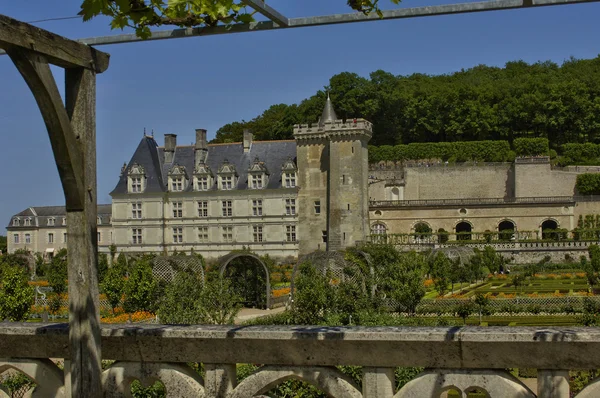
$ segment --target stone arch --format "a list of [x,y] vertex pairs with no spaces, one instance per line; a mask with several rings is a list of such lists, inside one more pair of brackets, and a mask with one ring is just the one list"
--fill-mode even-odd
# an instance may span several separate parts
[[384,222],[380,220],[375,220],[377,221],[372,222],[370,226],[370,234],[373,235],[384,236],[388,234],[389,233],[389,229],[388,225]]
[[508,397],[535,398],[534,393],[516,378],[506,371],[498,370],[456,369],[431,369],[422,373],[399,390],[394,396],[394,398],[406,398],[439,397],[442,392],[452,388],[459,390],[465,398],[467,392],[476,389],[485,391],[488,397],[504,396]]
[[[26,396],[34,398],[37,397],[56,397],[61,398],[65,396],[64,387],[64,373],[50,359],[12,359],[8,360],[0,360],[0,374],[10,369],[13,369],[24,374],[35,382],[37,386],[27,392]],[[3,393],[0,389],[0,397],[3,397]]]
[[414,235],[415,239],[423,240],[432,237],[433,231],[432,227],[430,223],[424,220],[417,220],[412,223],[411,227],[411,231]]
[[467,220],[462,219],[457,222],[454,228],[456,234],[456,239],[459,240],[471,240],[471,233],[473,229],[473,226],[471,222]]
[[498,238],[501,240],[512,240],[515,235],[517,228],[516,224],[513,220],[509,219],[503,219],[498,222],[497,228],[498,234]]
[[591,382],[581,391],[574,397],[577,398],[594,398],[600,396],[600,378],[597,378]]
[[541,222],[539,227],[540,229],[542,239],[555,239],[558,237],[556,232],[544,232],[550,230],[554,231],[559,229],[560,225],[558,221],[554,218],[546,218]]
[[338,398],[361,398],[362,394],[358,387],[350,377],[335,368],[329,367],[305,367],[299,368],[287,366],[264,366],[243,380],[234,390],[231,394],[229,398],[243,398],[252,397],[263,394],[267,392],[281,383],[290,379],[297,379],[311,384],[327,394],[329,397]]
[[229,264],[234,260],[241,257],[246,257],[251,258],[257,262],[261,266],[265,273],[266,281],[266,308],[269,309],[271,308],[271,295],[270,278],[270,274],[268,268],[264,262],[260,258],[260,257],[253,253],[243,252],[234,252],[226,255],[220,258],[219,263],[219,273],[221,277],[223,277],[226,269]]
[[159,380],[166,387],[167,397],[176,397],[187,398],[198,397],[202,398],[205,397],[204,383],[200,375],[188,366],[184,364],[168,363],[138,362],[124,362],[117,361],[102,373],[102,381],[105,397],[109,398],[114,397],[132,397],[131,390],[131,383],[138,379],[143,386],[148,386]]

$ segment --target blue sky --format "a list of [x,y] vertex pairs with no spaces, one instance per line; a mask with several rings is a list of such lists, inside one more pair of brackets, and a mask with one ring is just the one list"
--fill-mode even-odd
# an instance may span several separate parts
[[[551,60],[559,63],[570,57],[593,58],[600,54],[600,26],[597,22],[600,4],[586,4],[354,24],[105,46],[99,48],[111,54],[110,68],[97,78],[98,203],[110,203],[109,193],[117,182],[122,164],[128,161],[146,129],[153,130],[160,145],[164,133],[178,133],[178,143],[188,144],[194,141],[194,128],[207,128],[211,139],[219,127],[231,121],[253,118],[274,103],[296,103],[322,89],[333,74],[349,70],[364,76],[379,68],[400,76],[413,73],[444,74],[481,64],[501,66],[508,61],[521,59],[530,62]],[[0,198],[0,225],[6,226],[12,215],[30,206],[64,205],[64,198],[44,124],[30,92],[8,57],[2,56],[0,60],[0,130],[3,183]],[[25,21],[77,15],[79,0],[0,0],[0,13]],[[270,4],[290,17],[350,12],[345,0],[272,0]],[[118,33],[110,30],[107,19],[100,18],[86,23],[76,20],[37,23],[41,27],[73,39]],[[410,7],[447,3],[452,0],[422,2],[406,0],[401,7]],[[61,69],[54,69],[59,87],[63,85]]]

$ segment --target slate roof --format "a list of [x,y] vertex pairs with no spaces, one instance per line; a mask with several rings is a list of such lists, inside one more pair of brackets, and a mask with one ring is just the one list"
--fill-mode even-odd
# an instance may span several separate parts
[[[62,223],[62,218],[66,216],[66,206],[42,206],[40,207],[30,207],[12,216],[7,227],[12,229],[17,228],[31,229],[31,227],[39,226],[42,227],[48,227],[47,222],[48,218],[55,218],[55,227],[64,227]],[[111,220],[112,210],[112,204],[100,204],[98,207],[98,215],[101,220],[101,225],[109,225]],[[16,217],[21,217],[21,222],[19,227],[12,227],[12,220]],[[24,226],[23,218],[31,217],[33,220],[31,226]],[[37,217],[37,225],[35,220]]]
[[[220,144],[209,144],[206,163],[212,170],[216,183],[217,171],[225,160],[234,165],[239,176],[237,189],[246,189],[248,185],[248,170],[256,157],[265,164],[270,174],[267,189],[281,188],[281,169],[288,157],[296,162],[296,144],[294,140],[284,141],[253,141],[249,153],[244,153],[242,143]],[[194,146],[177,146],[174,153],[173,163],[164,163],[164,147],[159,147],[153,137],[147,136],[143,138],[127,166],[128,171],[132,165],[137,163],[144,167],[147,179],[147,184],[144,193],[167,192],[168,172],[174,164],[184,166],[191,180],[193,175],[195,164]],[[111,194],[127,194],[127,172],[124,172]],[[190,183],[185,191],[192,191],[194,185]],[[211,190],[216,190],[216,184],[212,185]]]

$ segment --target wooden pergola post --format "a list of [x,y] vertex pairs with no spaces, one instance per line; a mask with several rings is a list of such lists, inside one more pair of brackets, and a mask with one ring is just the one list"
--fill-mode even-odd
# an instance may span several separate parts
[[[101,356],[97,269],[97,210],[95,114],[96,74],[104,71],[108,68],[109,56],[90,47],[7,17],[0,15],[0,47],[6,51],[32,91],[46,125],[65,196],[67,214],[69,301],[69,321],[70,369],[66,370],[70,384],[64,387],[71,397],[102,397]],[[50,69],[50,63],[65,68],[65,104],[63,104],[59,91]]]

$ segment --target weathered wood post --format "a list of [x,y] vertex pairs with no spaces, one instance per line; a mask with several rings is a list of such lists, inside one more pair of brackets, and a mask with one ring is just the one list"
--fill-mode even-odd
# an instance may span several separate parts
[[[65,389],[68,396],[77,397],[102,397],[99,309],[99,296],[97,276],[97,213],[96,168],[95,101],[96,74],[108,69],[109,56],[88,46],[62,37],[5,16],[0,15],[0,47],[6,51],[30,88],[45,122],[64,192],[67,212],[69,303],[69,346],[70,357],[64,364],[70,369],[65,369]],[[50,69],[50,63],[65,68],[66,100],[64,105]]]
[[101,362],[100,339],[99,295],[97,269],[98,265],[97,242],[97,207],[95,110],[96,76],[94,71],[81,68],[65,70],[65,85],[66,109],[71,122],[72,132],[79,143],[81,151],[83,189],[82,208],[67,208],[68,248],[69,336],[71,359],[71,384],[73,397],[86,396],[101,396]]

